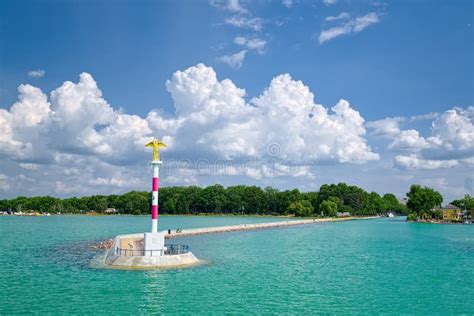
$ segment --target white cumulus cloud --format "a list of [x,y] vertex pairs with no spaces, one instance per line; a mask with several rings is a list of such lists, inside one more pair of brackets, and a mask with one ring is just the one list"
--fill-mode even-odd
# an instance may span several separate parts
[[417,130],[412,129],[406,130],[400,132],[389,146],[389,148],[394,149],[411,150],[415,151],[419,151],[423,149],[428,148],[432,145],[428,142],[425,138],[421,136]]
[[74,154],[89,155],[98,155],[110,160],[125,159],[129,158],[130,154],[140,149],[145,136],[151,133],[147,121],[137,116],[124,114],[116,111],[102,98],[102,94],[91,74],[81,73],[79,82],[75,83],[67,81],[50,93],[49,103],[47,96],[39,89],[29,85],[19,85],[19,101],[12,105],[10,111],[0,110],[0,119],[2,132],[0,138],[1,152],[15,158],[26,162],[43,161],[52,161],[54,151]]
[[474,106],[470,106],[465,110],[460,108],[456,108],[447,111],[440,115],[432,124],[432,137],[438,139],[441,147],[448,151],[456,151],[474,156]]
[[[174,102],[175,114],[165,114],[155,109],[143,117],[124,113],[114,108],[103,98],[102,93],[92,75],[83,72],[77,82],[67,81],[47,95],[37,88],[29,85],[19,85],[19,100],[8,109],[0,109],[0,172],[3,176],[1,189],[6,192],[19,192],[26,186],[25,194],[55,194],[64,195],[121,192],[132,189],[146,189],[148,170],[143,164],[148,155],[144,145],[153,135],[162,138],[169,146],[163,151],[169,170],[163,170],[163,177],[177,183],[195,183],[200,176],[239,176],[258,180],[288,176],[314,179],[314,162],[358,164],[379,159],[378,154],[372,151],[365,138],[364,118],[343,99],[330,109],[314,102],[314,95],[303,82],[295,80],[288,74],[277,75],[261,94],[246,101],[246,92],[228,79],[219,80],[213,68],[199,64],[181,71],[176,71],[165,84]],[[179,161],[185,157],[191,165],[183,169]],[[209,166],[203,170],[194,164],[202,160]],[[232,165],[224,168],[217,161],[223,161]]]
[[[201,64],[175,73],[167,85],[175,103],[177,117],[171,120],[183,122],[181,127],[175,130],[170,137],[186,141],[181,145],[187,147],[187,141],[199,144],[216,155],[225,158],[248,157],[266,155],[268,144],[274,142],[278,143],[278,157],[289,160],[312,159],[345,162],[364,162],[378,159],[378,154],[372,152],[365,139],[364,121],[358,112],[351,108],[347,101],[341,100],[330,110],[314,103],[314,95],[302,82],[293,80],[290,75],[286,74],[275,77],[268,88],[259,96],[251,99],[250,103],[244,102],[245,90],[237,88],[228,78],[219,82],[213,69]],[[199,129],[203,133],[195,133]]]
[[[443,113],[432,113],[405,118],[401,117],[395,118],[388,118],[376,121],[369,122],[365,125],[372,130],[374,135],[387,137],[392,140],[388,147],[390,150],[410,152],[413,154],[407,155],[397,156],[395,160],[396,165],[418,169],[434,169],[438,168],[451,167],[458,164],[469,164],[474,157],[474,107],[471,106],[465,109],[461,108],[454,108]],[[409,123],[421,120],[427,120],[433,119],[430,132],[428,136],[422,136],[418,130],[414,129],[401,130],[399,126],[400,122]]]
[[[407,169],[426,179],[443,177],[448,181],[443,190],[452,196],[461,191],[465,179],[469,185],[468,170],[472,169],[474,158],[473,124],[474,108],[458,108],[419,119],[433,119],[431,132],[425,136],[415,129],[401,129],[401,124],[411,124],[412,118],[391,118],[365,123],[364,118],[346,100],[340,99],[332,108],[315,103],[315,96],[308,86],[286,74],[277,75],[259,95],[251,96],[229,79],[219,79],[213,68],[200,64],[183,70],[176,71],[166,83],[166,89],[171,95],[175,110],[172,114],[153,109],[144,117],[125,113],[111,106],[104,97],[92,75],[83,72],[77,81],[66,81],[48,95],[32,85],[19,85],[18,100],[7,109],[0,109],[0,190],[4,196],[13,196],[20,193],[28,195],[70,195],[119,193],[133,189],[147,190],[149,171],[145,164],[150,154],[143,145],[153,136],[161,137],[169,146],[162,152],[165,162],[162,175],[166,184],[210,184],[220,179],[233,177],[238,180],[221,180],[264,185],[297,185],[301,183],[314,186],[316,181],[330,181],[342,169],[349,173],[338,180],[353,178],[352,172],[359,175],[358,183],[373,186],[363,175],[372,172],[371,179],[383,172],[403,178]],[[355,167],[350,165],[376,161],[381,158],[370,147],[366,138],[366,128],[370,128],[374,134],[390,139],[391,150],[396,151],[394,163],[397,168],[386,169],[384,162]],[[318,173],[316,178],[315,165],[324,166],[326,175]],[[399,184],[401,193],[412,179]],[[454,173],[463,174],[461,183]],[[247,38],[235,40],[247,44]]]
[[50,106],[46,95],[39,89],[30,85],[21,84],[18,88],[19,96],[19,100],[11,106],[10,111],[0,109],[0,155],[2,154],[19,159],[23,157],[32,155],[32,145],[36,143],[40,132],[44,131],[44,127],[48,122],[50,112],[51,114]]
[[401,131],[399,125],[403,118],[393,117],[387,118],[375,121],[371,121],[366,123],[366,127],[367,127],[373,130],[372,133],[377,136],[384,137],[391,137],[398,136]]

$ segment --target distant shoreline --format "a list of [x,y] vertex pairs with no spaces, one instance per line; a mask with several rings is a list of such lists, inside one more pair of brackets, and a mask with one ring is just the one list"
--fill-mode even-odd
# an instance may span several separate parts
[[[279,215],[257,214],[244,214],[208,213],[202,213],[196,214],[192,213],[190,214],[159,214],[160,217],[182,217],[186,216],[197,217],[248,217],[271,218],[294,219],[331,221],[338,220],[353,220],[358,219],[379,218],[384,216],[359,216],[337,217],[317,217],[319,216],[302,217],[291,215]],[[9,217],[38,217],[61,216],[73,216],[96,217],[114,217],[118,216],[137,217],[149,217],[150,214],[137,215],[129,214],[101,214],[103,213],[92,214],[60,213],[62,214],[39,215],[23,214],[22,215],[8,214],[0,215],[0,217],[4,216]]]

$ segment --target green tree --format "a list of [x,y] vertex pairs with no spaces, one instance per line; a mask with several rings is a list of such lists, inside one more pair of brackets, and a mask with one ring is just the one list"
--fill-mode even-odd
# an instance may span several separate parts
[[301,194],[299,190],[297,189],[292,189],[294,190],[289,190],[278,192],[277,196],[278,200],[279,207],[279,213],[282,214],[288,213],[287,212],[290,204],[301,200]]
[[234,213],[238,213],[243,214],[245,209],[244,200],[244,186],[239,185],[237,186],[232,186],[227,188],[226,191],[226,200],[225,209],[229,212]]
[[13,199],[11,205],[14,211],[17,212],[23,212],[27,211],[27,208],[28,198],[23,196],[16,197],[18,198]]
[[351,210],[350,212],[353,214],[363,214],[364,212],[364,206],[366,205],[368,198],[368,193],[362,189],[355,186],[351,186],[347,188],[347,190],[343,195],[343,201],[344,205],[347,205]]
[[119,195],[110,195],[106,197],[107,199],[107,208],[113,208],[117,209],[118,208],[118,204],[120,197]]
[[322,202],[326,200],[330,200],[336,202],[339,210],[349,212],[355,215],[364,215],[373,213],[372,207],[367,210],[366,207],[370,204],[368,200],[370,195],[364,190],[356,186],[351,186],[344,183],[339,183],[337,184],[325,184],[321,186],[317,198],[315,209],[316,212],[320,212],[319,208]]
[[333,201],[329,200],[324,200],[320,205],[319,211],[320,209],[321,213],[322,214],[320,215],[333,217],[337,215],[338,207],[337,203]]
[[394,194],[389,193],[385,193],[387,194],[384,194],[383,199],[386,209],[386,210],[391,211],[400,211],[400,203],[399,201]]
[[288,213],[303,217],[311,216],[313,212],[313,208],[310,201],[306,200],[301,200],[303,201],[293,202],[288,206]]
[[264,190],[265,196],[266,194],[267,205],[267,209],[268,213],[273,214],[279,214],[280,212],[278,197],[278,190],[274,188],[270,187],[266,187]]
[[166,214],[176,214],[177,212],[177,199],[176,195],[173,194],[173,195],[169,197],[164,200],[163,205],[160,211]]
[[223,213],[226,200],[226,193],[224,187],[221,185],[212,185],[214,186],[209,186],[200,192],[200,195],[203,202],[205,208],[205,212],[218,213]]
[[466,194],[463,199],[455,200],[450,203],[462,209],[463,210],[469,210],[474,209],[474,198],[472,197],[468,194]]
[[0,201],[0,212],[5,212],[10,210],[10,201],[5,199],[1,200]]
[[267,201],[267,197],[264,191],[260,187],[256,186],[247,186],[245,189],[245,195],[244,195],[248,213],[253,214],[259,214],[268,213],[267,209],[268,205]]
[[318,192],[303,192],[305,193],[301,193],[302,199],[305,200],[309,201],[311,203],[313,210],[317,208]]
[[107,200],[108,199],[104,196],[95,195],[95,196],[90,197],[87,203],[88,209],[92,211],[95,211],[101,213],[106,209],[108,204]]
[[379,194],[375,192],[371,192],[368,197],[368,199],[366,202],[365,209],[365,213],[368,215],[375,215],[381,213],[386,210],[386,207],[384,201],[380,196]]
[[176,210],[178,214],[189,214],[190,212],[190,205],[189,196],[190,195],[186,194],[186,190],[181,190],[181,191],[178,195],[177,199],[176,200]]
[[407,206],[412,212],[415,212],[419,217],[421,213],[431,212],[432,209],[436,207],[440,207],[443,199],[440,193],[431,188],[427,187],[422,187],[419,185],[412,185],[409,192],[407,194],[408,199]]
[[151,202],[151,193],[149,192],[132,191],[122,195],[121,195],[118,201],[118,208],[121,213],[130,214],[135,211],[137,211],[143,214],[146,214],[150,212]]

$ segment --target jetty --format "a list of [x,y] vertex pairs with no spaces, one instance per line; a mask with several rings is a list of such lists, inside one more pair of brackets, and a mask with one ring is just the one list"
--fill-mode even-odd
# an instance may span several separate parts
[[363,220],[379,218],[379,216],[373,216],[369,217],[354,217],[332,218],[320,218],[308,219],[285,221],[269,222],[265,223],[245,224],[202,228],[186,229],[168,230],[165,235],[165,239],[169,239],[173,238],[191,236],[207,234],[220,233],[239,231],[254,230],[275,228],[314,224],[326,222],[334,222],[356,220]]
[[[150,250],[145,248],[146,236],[142,233],[137,234],[119,235],[113,239],[99,243],[92,247],[100,249],[107,249],[104,262],[108,266],[118,269],[148,269],[192,266],[198,264],[199,260],[189,251],[189,247],[185,245],[164,243],[162,249]],[[187,229],[183,230],[180,229],[164,231],[157,233],[164,239],[219,233],[290,227],[300,225],[305,225],[329,222],[337,222],[355,220],[364,220],[378,218],[380,216],[373,216],[369,217],[320,218],[282,221],[250,224]]]

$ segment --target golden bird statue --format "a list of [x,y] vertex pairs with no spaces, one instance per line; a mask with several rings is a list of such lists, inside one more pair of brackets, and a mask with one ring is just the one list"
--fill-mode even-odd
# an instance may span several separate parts
[[161,147],[166,147],[166,144],[160,140],[159,140],[155,138],[153,140],[145,145],[147,147],[152,147],[153,149],[153,160],[155,161],[159,161],[160,159],[158,148]]

